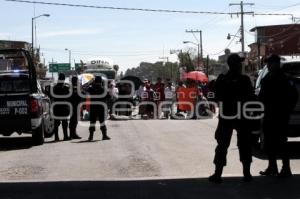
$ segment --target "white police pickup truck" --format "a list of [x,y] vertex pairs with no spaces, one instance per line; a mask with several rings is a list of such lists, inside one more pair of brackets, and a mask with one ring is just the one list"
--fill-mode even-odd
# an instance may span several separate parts
[[6,136],[10,136],[14,133],[23,134],[32,134],[32,145],[40,145],[44,143],[44,136],[51,136],[54,128],[54,123],[50,116],[50,100],[48,96],[43,93],[38,81],[37,81],[35,68],[33,64],[32,60],[28,51],[21,49],[7,49],[3,50],[0,50],[0,128],[0,135]]

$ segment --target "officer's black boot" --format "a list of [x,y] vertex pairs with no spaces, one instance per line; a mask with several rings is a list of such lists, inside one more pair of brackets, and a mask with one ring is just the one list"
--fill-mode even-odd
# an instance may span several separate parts
[[219,165],[216,165],[215,168],[215,173],[208,178],[209,181],[211,182],[218,183],[222,183],[222,179],[221,177],[223,170],[223,166]]
[[248,182],[252,181],[253,178],[252,177],[250,170],[251,163],[243,163],[243,173],[244,177],[243,180],[244,182]]
[[59,141],[58,128],[58,126],[55,122],[54,126],[55,124],[54,129],[54,141],[57,142]]
[[54,122],[54,129],[55,141],[59,141],[59,132],[58,134],[59,123],[56,119]]
[[278,169],[277,165],[276,158],[272,158],[270,159],[269,160],[269,164],[266,170],[264,171],[260,171],[260,173],[259,171],[260,175],[267,176],[277,176],[278,174]]
[[70,138],[73,139],[81,139],[81,137],[77,135],[76,130],[75,128],[71,128],[69,129],[70,131]]
[[104,140],[108,140],[112,139],[108,136],[107,135],[107,130],[105,125],[104,127],[102,127],[100,128],[102,133],[102,139]]
[[63,140],[66,141],[70,140],[70,139],[67,132],[67,128],[63,128],[63,132],[64,136]]
[[290,166],[290,161],[288,157],[284,157],[282,160],[283,166],[282,164],[282,168],[278,176],[280,178],[291,177],[292,175],[292,174]]
[[94,131],[91,131],[90,129],[90,134],[88,140],[89,141],[93,141],[93,139]]
[[55,128],[54,131],[55,137],[55,141],[59,141],[59,139],[58,128]]

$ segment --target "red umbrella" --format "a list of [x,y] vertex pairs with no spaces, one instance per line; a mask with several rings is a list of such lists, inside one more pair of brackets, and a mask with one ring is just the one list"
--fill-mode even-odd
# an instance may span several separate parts
[[197,81],[204,82],[208,83],[208,78],[206,74],[200,71],[192,71],[187,73],[185,78],[188,79],[189,79]]

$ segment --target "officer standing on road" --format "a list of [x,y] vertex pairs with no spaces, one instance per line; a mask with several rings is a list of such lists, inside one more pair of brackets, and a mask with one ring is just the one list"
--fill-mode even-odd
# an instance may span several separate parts
[[81,137],[77,134],[76,130],[78,122],[78,107],[81,102],[82,102],[82,98],[80,96],[78,92],[79,91],[77,85],[78,87],[78,80],[77,76],[73,76],[71,80],[72,86],[72,94],[69,100],[72,106],[73,112],[72,110],[72,115],[71,115],[69,124],[70,136],[71,139],[81,139]]
[[[53,88],[53,94],[52,98],[54,103],[57,102],[58,104],[53,107],[53,113],[55,117],[60,117],[55,119],[54,120],[55,124],[54,125],[54,129],[55,141],[59,141],[59,138],[58,129],[61,123],[62,124],[63,134],[64,134],[64,138],[63,140],[65,141],[70,139],[68,135],[67,128],[68,130],[68,117],[70,113],[70,110],[68,105],[59,103],[68,103],[67,95],[69,94],[69,87],[65,82],[65,75],[62,73],[60,73],[58,78],[58,82]],[[60,118],[62,118],[64,119],[60,119]]]
[[237,140],[240,157],[240,160],[243,165],[243,169],[244,181],[247,182],[252,180],[252,176],[250,172],[250,167],[252,160],[252,155],[250,139],[251,132],[248,129],[248,125],[246,125],[246,119],[240,113],[243,113],[243,110],[239,113],[238,106],[243,107],[243,104],[255,98],[253,88],[249,77],[241,74],[242,68],[242,62],[245,60],[237,54],[231,54],[227,60],[229,66],[229,70],[226,75],[221,74],[216,81],[215,86],[215,93],[216,101],[219,102],[220,112],[218,125],[215,134],[215,138],[217,142],[217,146],[215,150],[214,165],[215,163],[215,173],[209,177],[209,181],[221,184],[222,180],[221,176],[223,171],[223,167],[226,166],[226,160],[227,152],[234,128],[237,132]]
[[[105,120],[107,115],[107,102],[109,98],[109,94],[105,88],[104,89],[102,78],[101,76],[96,76],[94,81],[87,91],[91,95],[90,116],[90,125],[89,130],[90,134],[88,140],[91,141],[93,140],[93,136],[95,131],[95,126],[97,117],[100,123],[100,129],[102,133],[102,139],[105,140],[110,140],[110,137],[107,136],[107,128],[105,124]],[[103,103],[101,104],[96,104],[98,103]]]
[[264,139],[264,144],[268,158],[268,166],[266,170],[260,172],[261,175],[270,176],[274,175],[278,175],[277,161],[277,155],[280,155],[282,159],[282,168],[279,177],[288,177],[293,175],[290,168],[290,160],[287,147],[287,132],[290,115],[294,108],[298,100],[298,94],[297,90],[292,81],[289,81],[287,77],[284,73],[280,67],[280,56],[273,54],[264,61],[266,61],[269,72],[261,81],[261,89],[259,94],[259,98],[263,103],[265,108],[264,115],[263,125]]

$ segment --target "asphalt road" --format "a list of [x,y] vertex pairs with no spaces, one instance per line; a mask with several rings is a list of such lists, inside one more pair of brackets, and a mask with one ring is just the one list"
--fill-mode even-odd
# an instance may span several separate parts
[[0,137],[0,198],[42,198],[76,198],[106,196],[102,198],[197,198],[202,195],[206,198],[257,198],[282,198],[287,193],[289,198],[300,198],[298,187],[300,183],[300,149],[299,139],[292,139],[291,148],[293,152],[292,169],[295,175],[292,179],[280,180],[273,178],[265,178],[258,175],[259,171],[265,169],[267,162],[261,151],[255,149],[252,171],[255,180],[249,184],[241,182],[242,174],[242,168],[239,162],[235,136],[232,140],[228,155],[228,164],[224,171],[224,181],[220,186],[207,182],[207,177],[215,170],[212,163],[215,147],[214,132],[217,122],[215,118],[208,120],[136,120],[108,121],[108,133],[112,140],[106,141],[101,141],[101,135],[98,127],[94,142],[87,142],[88,134],[88,123],[82,123],[78,128],[78,133],[83,139],[69,141],[53,142],[53,138],[47,139],[45,145],[33,147],[30,144],[30,138],[16,136],[8,138]]

